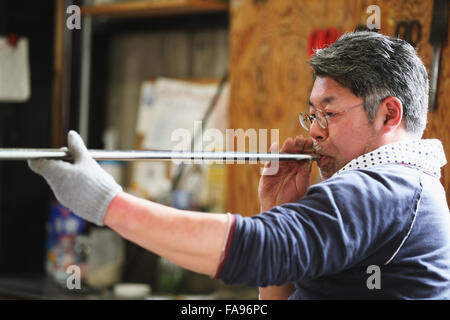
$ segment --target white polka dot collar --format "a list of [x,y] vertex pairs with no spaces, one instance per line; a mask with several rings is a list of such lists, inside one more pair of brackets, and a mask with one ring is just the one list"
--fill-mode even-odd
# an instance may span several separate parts
[[434,139],[424,139],[420,140],[411,140],[385,145],[368,153],[362,155],[354,159],[347,164],[334,175],[336,175],[345,171],[357,169],[365,169],[379,165],[390,164],[398,164],[420,168],[422,170],[439,178],[441,174],[440,168],[446,164],[446,158],[441,141]]

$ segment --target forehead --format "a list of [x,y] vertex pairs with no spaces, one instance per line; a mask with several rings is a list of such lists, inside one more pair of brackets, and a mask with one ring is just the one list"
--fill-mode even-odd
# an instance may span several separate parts
[[328,103],[351,99],[357,99],[358,97],[354,95],[350,89],[344,87],[332,78],[326,77],[316,77],[313,87],[311,91],[309,102],[314,106],[317,106]]

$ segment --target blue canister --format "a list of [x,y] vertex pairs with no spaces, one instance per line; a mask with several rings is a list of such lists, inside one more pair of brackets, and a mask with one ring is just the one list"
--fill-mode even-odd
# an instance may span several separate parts
[[49,218],[47,228],[47,247],[46,270],[53,278],[60,282],[65,282],[68,275],[67,270],[70,265],[75,265],[81,268],[86,261],[82,252],[76,246],[78,237],[82,236],[85,230],[86,224],[84,220],[77,216],[69,209],[56,202],[51,204]]

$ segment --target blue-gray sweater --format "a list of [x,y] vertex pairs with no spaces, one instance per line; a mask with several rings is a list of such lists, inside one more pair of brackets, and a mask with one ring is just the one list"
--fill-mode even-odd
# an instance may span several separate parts
[[[373,298],[392,299],[450,299],[450,216],[444,190],[438,178],[419,168],[393,163],[378,165],[365,169],[345,171],[325,181],[310,187],[306,195],[296,203],[287,203],[253,217],[235,215],[227,251],[218,277],[228,284],[246,284],[252,286],[263,286],[280,285],[293,282],[296,288],[290,299],[368,299]],[[378,275],[378,288],[368,285]],[[367,267],[374,265],[379,267],[379,273]]]

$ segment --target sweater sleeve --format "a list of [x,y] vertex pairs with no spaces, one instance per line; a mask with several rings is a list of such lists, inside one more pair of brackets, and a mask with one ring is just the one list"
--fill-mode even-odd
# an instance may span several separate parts
[[[421,194],[419,178],[404,177],[368,170],[354,170],[339,175],[316,185],[311,186],[305,196],[296,203],[289,203],[275,207],[268,211],[252,217],[235,216],[234,228],[230,245],[223,262],[223,266],[217,276],[228,284],[246,284],[252,286],[282,285],[289,282],[316,278],[324,275],[336,273],[364,262],[384,264],[400,246],[412,225],[416,208]],[[377,261],[369,261],[376,251]]]

